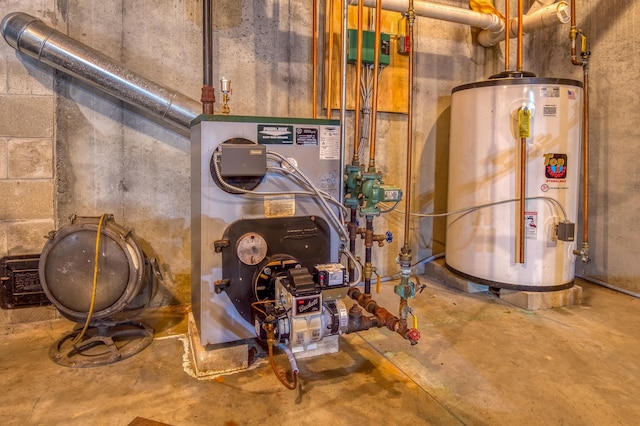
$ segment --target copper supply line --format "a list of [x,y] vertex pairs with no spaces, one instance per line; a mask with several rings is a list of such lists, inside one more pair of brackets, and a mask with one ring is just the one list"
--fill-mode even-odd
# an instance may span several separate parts
[[[515,263],[525,263],[525,220],[526,182],[526,171],[527,155],[526,138],[519,134],[519,142],[520,160],[518,177],[519,191],[519,199],[517,211],[517,226],[516,241],[517,245],[515,259]],[[517,54],[517,71],[521,72],[523,68],[523,0],[518,0]],[[521,131],[519,122],[519,133]],[[508,36],[505,41],[508,43]],[[509,17],[507,16],[507,22]],[[520,111],[517,113],[520,115]],[[510,2],[507,0],[506,3]]]
[[359,1],[358,6],[357,29],[357,50],[356,63],[355,88],[354,126],[354,135],[353,158],[352,164],[357,165],[359,161],[358,149],[360,137],[361,104],[362,58],[363,30],[364,20],[364,3]]
[[517,71],[523,71],[523,13],[524,15],[523,8],[524,10],[523,4],[523,0],[518,0],[518,15],[517,38]]
[[515,263],[525,263],[525,212],[526,190],[526,170],[527,154],[526,137],[520,137],[520,147],[519,182],[519,199],[517,211],[518,219],[517,217],[518,225],[517,236],[516,240],[517,244],[516,252]]
[[576,27],[576,20],[575,16],[576,12],[575,0],[571,0],[570,6],[571,24],[570,34],[571,44],[571,60],[574,65],[579,65],[579,66],[583,65],[583,61],[579,60],[577,57],[576,39],[579,32]]
[[333,20],[333,0],[326,0],[326,10],[325,19],[328,20],[328,35],[325,43],[328,43],[328,57],[327,62],[326,85],[327,89],[326,104],[327,119],[331,119],[332,109],[332,69],[333,65],[332,61],[333,53],[333,37],[334,33]]
[[313,101],[312,109],[313,119],[317,118],[317,82],[318,78],[317,67],[318,57],[317,59],[318,36],[317,25],[318,21],[317,16],[317,12],[318,0],[313,0],[313,6],[312,10],[313,15],[312,22],[312,59],[313,63],[312,66],[312,103]]
[[406,213],[404,219],[404,243],[402,251],[405,255],[411,253],[411,234],[410,229],[411,215],[412,181],[413,139],[413,111],[414,107],[413,96],[415,46],[414,29],[415,13],[413,0],[409,0],[408,20],[409,28],[409,47],[408,80],[408,102],[407,125],[407,144],[406,177],[405,207]]
[[[340,162],[339,164],[340,170],[345,170],[346,146],[346,141],[347,93],[347,67],[348,45],[348,4],[346,0],[341,0],[341,7],[342,12],[341,16],[342,24],[341,36],[342,34],[341,63],[340,94]],[[344,202],[344,191],[339,191],[339,200],[341,204]]]
[[212,0],[204,0],[203,3],[203,86],[201,91],[202,113],[210,115],[214,113],[215,93],[213,86],[212,56],[212,43],[211,39],[212,31]]
[[[583,233],[582,249],[574,251],[575,254],[582,255],[582,261],[587,264],[590,261],[589,254],[588,232],[589,206],[589,195],[588,191],[589,177],[589,101],[588,62],[590,54],[586,48],[586,39],[582,33],[576,26],[576,9],[575,0],[571,0],[570,6],[571,20],[570,38],[571,42],[571,49],[570,51],[572,64],[583,67],[583,166]],[[578,59],[576,44],[576,40],[579,33],[582,38],[582,48],[581,50],[582,60]]]
[[511,13],[510,6],[510,0],[505,0],[505,35],[506,33],[505,42],[505,47],[504,51],[505,57],[505,71],[509,71],[510,67],[510,37],[509,37],[511,29],[510,14]]
[[375,26],[374,49],[374,66],[373,70],[374,74],[373,83],[372,106],[370,138],[370,148],[368,172],[375,172],[376,125],[377,120],[378,98],[378,81],[380,61],[381,20],[382,10],[382,0],[377,0],[375,12]]

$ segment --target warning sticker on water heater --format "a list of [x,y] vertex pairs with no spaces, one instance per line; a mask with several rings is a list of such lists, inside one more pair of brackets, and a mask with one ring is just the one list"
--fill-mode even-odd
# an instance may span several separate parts
[[537,230],[538,226],[537,221],[537,212],[525,212],[525,227],[524,231],[526,239],[537,239]]

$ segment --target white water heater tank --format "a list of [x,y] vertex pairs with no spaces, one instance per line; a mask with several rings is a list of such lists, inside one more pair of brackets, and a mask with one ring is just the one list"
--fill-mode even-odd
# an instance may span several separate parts
[[[448,201],[448,212],[477,207],[449,216],[447,220],[446,249],[446,265],[452,271],[474,282],[500,288],[534,291],[549,291],[570,288],[574,281],[575,241],[560,241],[555,233],[559,222],[576,223],[578,207],[580,172],[580,144],[582,133],[582,83],[574,80],[526,77],[497,79],[457,86],[452,92]],[[522,230],[518,205],[520,182],[520,147],[522,135],[521,124],[529,123],[529,134],[526,138],[524,226]],[[519,259],[520,245],[516,237],[521,235],[524,239],[524,257]]]

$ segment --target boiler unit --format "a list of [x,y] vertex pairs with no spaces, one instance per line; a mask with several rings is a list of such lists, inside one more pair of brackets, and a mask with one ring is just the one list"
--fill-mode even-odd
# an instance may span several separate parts
[[347,326],[347,310],[342,301],[348,291],[344,268],[339,262],[343,235],[343,215],[339,200],[342,182],[339,121],[332,120],[202,115],[192,122],[192,309],[203,346],[259,337],[264,333],[262,325],[267,317],[279,341],[286,340],[293,352],[314,350],[324,338],[337,334]]
[[[573,80],[525,77],[496,79],[463,85],[453,89],[452,102],[449,170],[448,211],[457,213],[449,217],[447,222],[446,263],[451,270],[475,282],[501,288],[540,291],[558,290],[572,287],[574,278],[574,224],[576,220],[579,188],[582,117],[582,83]],[[519,209],[522,192],[525,200]]]

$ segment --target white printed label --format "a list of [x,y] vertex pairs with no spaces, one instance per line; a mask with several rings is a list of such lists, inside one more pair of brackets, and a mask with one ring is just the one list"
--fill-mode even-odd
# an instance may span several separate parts
[[537,239],[537,230],[538,226],[537,219],[537,212],[525,212],[525,237],[528,239]]
[[320,159],[325,160],[340,160],[340,126],[322,126],[320,134]]

